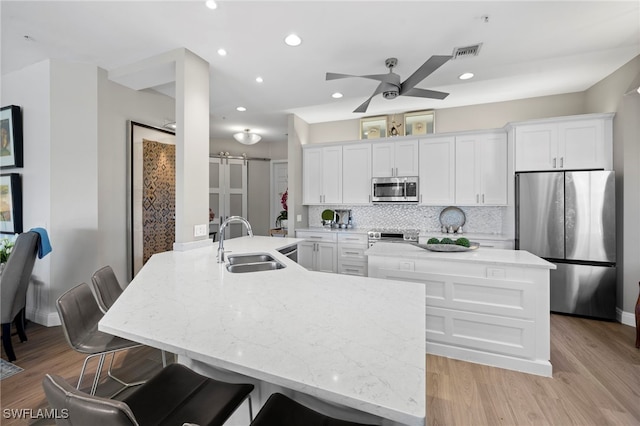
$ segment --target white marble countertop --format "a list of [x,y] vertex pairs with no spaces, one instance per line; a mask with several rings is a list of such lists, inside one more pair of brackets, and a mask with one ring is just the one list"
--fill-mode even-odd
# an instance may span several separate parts
[[226,254],[268,252],[286,265],[285,269],[251,273],[231,273],[215,261],[217,245],[180,252],[174,251],[154,255],[99,323],[100,330],[165,350],[218,367],[266,381],[403,424],[424,426],[426,413],[425,301],[424,285],[419,284],[308,271],[275,250],[304,240],[292,238],[244,237],[225,241]]
[[378,243],[364,252],[367,256],[399,257],[404,258],[432,260],[451,262],[480,263],[495,264],[547,269],[556,269],[556,265],[526,251],[520,250],[484,249],[481,246],[477,249],[464,252],[436,252],[425,249],[412,244],[392,243]]

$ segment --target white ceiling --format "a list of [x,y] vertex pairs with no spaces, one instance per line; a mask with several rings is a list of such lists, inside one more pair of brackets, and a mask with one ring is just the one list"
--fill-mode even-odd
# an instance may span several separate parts
[[[109,71],[184,46],[211,63],[211,138],[225,138],[247,127],[263,135],[265,141],[286,140],[287,115],[293,112],[309,123],[349,119],[423,109],[437,109],[586,90],[640,53],[640,1],[586,1],[440,1],[263,1],[221,0],[216,11],[205,8],[204,1],[1,1],[1,66],[3,75],[50,57],[92,63]],[[326,71],[357,75],[385,73],[384,59],[398,57],[398,66],[393,70],[404,79],[432,55],[450,55],[454,48],[482,42],[479,56],[449,61],[416,87],[450,92],[445,101],[405,97],[385,101],[380,95],[373,99],[366,114],[351,113],[376,89],[377,81],[363,79],[325,80]],[[283,38],[292,31],[303,37],[302,45],[294,48],[284,45]],[[456,77],[467,70],[476,74],[473,80],[461,81]],[[336,90],[345,94],[340,100],[330,98]],[[216,53],[221,46],[229,52],[225,58]],[[171,93],[172,87],[160,87],[161,92]],[[246,106],[247,112],[237,112],[236,106]],[[256,76],[263,76],[264,83],[255,83]]]

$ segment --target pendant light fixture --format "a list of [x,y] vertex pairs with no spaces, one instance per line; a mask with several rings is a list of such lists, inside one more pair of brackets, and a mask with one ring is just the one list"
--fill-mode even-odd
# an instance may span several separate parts
[[261,136],[255,133],[250,133],[250,129],[245,129],[244,132],[240,132],[233,134],[234,139],[239,142],[245,145],[253,145],[261,140]]

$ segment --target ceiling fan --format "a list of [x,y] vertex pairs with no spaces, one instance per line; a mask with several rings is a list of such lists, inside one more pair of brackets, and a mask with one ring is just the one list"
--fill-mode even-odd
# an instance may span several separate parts
[[417,88],[415,86],[453,57],[449,55],[435,55],[430,58],[402,83],[399,75],[393,72],[393,68],[397,65],[397,58],[389,58],[385,60],[385,66],[390,69],[388,74],[366,75],[360,76],[326,72],[326,81],[345,78],[358,77],[380,81],[380,83],[374,92],[366,101],[353,111],[355,113],[362,113],[366,111],[371,100],[376,95],[381,93],[385,99],[393,99],[399,96],[407,96],[440,99],[446,98],[449,94],[444,92]]

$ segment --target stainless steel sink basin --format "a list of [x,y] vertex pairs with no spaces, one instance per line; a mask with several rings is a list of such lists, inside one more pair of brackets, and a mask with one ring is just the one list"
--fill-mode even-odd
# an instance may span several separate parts
[[286,267],[270,255],[265,253],[257,253],[259,254],[235,255],[228,256],[228,263],[226,267],[229,272],[236,273],[243,273],[263,271],[282,269]]
[[256,253],[258,254],[236,255],[229,255],[227,258],[230,265],[243,264],[250,263],[267,262],[271,262],[276,261],[271,255],[264,253]]

